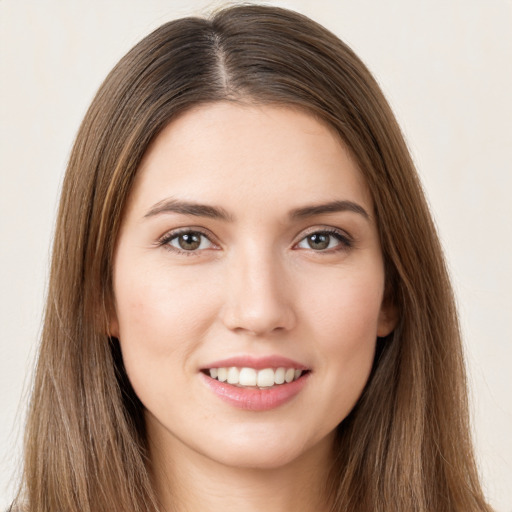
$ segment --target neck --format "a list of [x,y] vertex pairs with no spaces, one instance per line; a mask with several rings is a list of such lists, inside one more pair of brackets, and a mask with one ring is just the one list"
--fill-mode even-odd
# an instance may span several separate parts
[[183,446],[179,447],[175,446],[172,455],[155,446],[151,446],[151,455],[154,481],[159,499],[165,512],[185,512],[205,510],[212,512],[229,512],[243,510],[247,512],[281,512],[293,510],[295,512],[326,512],[330,510],[327,495],[327,487],[332,449],[332,439],[326,439],[321,447],[316,447],[301,455],[299,459],[283,466],[262,469],[258,468],[236,467],[223,465]]

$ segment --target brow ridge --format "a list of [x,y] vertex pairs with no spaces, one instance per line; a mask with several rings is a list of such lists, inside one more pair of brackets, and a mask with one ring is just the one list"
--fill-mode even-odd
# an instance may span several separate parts
[[370,216],[366,210],[359,204],[355,202],[347,200],[338,200],[316,205],[311,205],[295,209],[290,212],[290,218],[295,219],[304,218],[324,214],[342,212],[346,211],[355,213],[360,215],[367,220],[370,220]]
[[152,217],[160,214],[173,213],[218,219],[228,221],[233,221],[232,216],[224,209],[222,207],[206,205],[193,202],[185,201],[169,198],[170,199],[165,199],[157,203],[145,214],[145,218]]
[[[169,198],[161,201],[157,203],[146,213],[145,218],[167,213],[173,213],[218,219],[226,221],[233,221],[233,216],[221,207],[201,204],[193,202],[185,201]],[[371,218],[366,210],[359,204],[348,200],[337,200],[321,204],[307,206],[294,209],[288,214],[291,219],[301,219],[318,215],[348,211],[358,214],[367,220]]]

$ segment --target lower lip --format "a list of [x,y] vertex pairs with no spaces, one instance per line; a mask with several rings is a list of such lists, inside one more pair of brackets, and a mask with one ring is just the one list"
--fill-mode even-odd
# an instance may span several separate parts
[[309,378],[310,372],[308,372],[295,381],[288,383],[279,385],[266,389],[259,389],[239,387],[222,382],[212,378],[200,372],[200,374],[204,381],[209,387],[220,399],[233,406],[242,409],[253,411],[267,411],[281,406],[293,399],[302,389]]

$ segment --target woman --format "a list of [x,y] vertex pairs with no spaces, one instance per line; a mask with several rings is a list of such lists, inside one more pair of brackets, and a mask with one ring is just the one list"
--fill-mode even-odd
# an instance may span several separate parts
[[170,22],[147,37],[119,62],[98,92],[80,129],[64,182],[56,232],[46,316],[26,439],[24,486],[19,503],[31,511],[166,510],[270,510],[367,511],[489,511],[480,491],[468,429],[465,381],[457,317],[442,254],[417,176],[395,119],[370,73],[348,47],[320,26],[296,13],[271,7],[245,6],[224,9],[208,20],[189,18]]

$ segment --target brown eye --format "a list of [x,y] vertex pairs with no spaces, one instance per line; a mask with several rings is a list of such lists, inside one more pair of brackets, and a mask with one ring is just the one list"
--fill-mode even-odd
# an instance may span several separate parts
[[323,250],[328,248],[332,237],[331,235],[324,233],[317,233],[310,235],[306,238],[308,245],[311,249],[318,250]]
[[200,232],[190,231],[177,234],[168,239],[166,243],[170,247],[179,251],[191,252],[203,249],[211,248],[213,244],[211,242],[205,235]]
[[313,232],[303,238],[296,246],[299,249],[306,249],[321,252],[328,252],[342,250],[351,248],[352,244],[350,238],[342,232],[337,231],[319,231]]
[[184,250],[194,250],[200,247],[201,241],[201,235],[195,234],[187,234],[181,235],[177,238],[180,248]]

